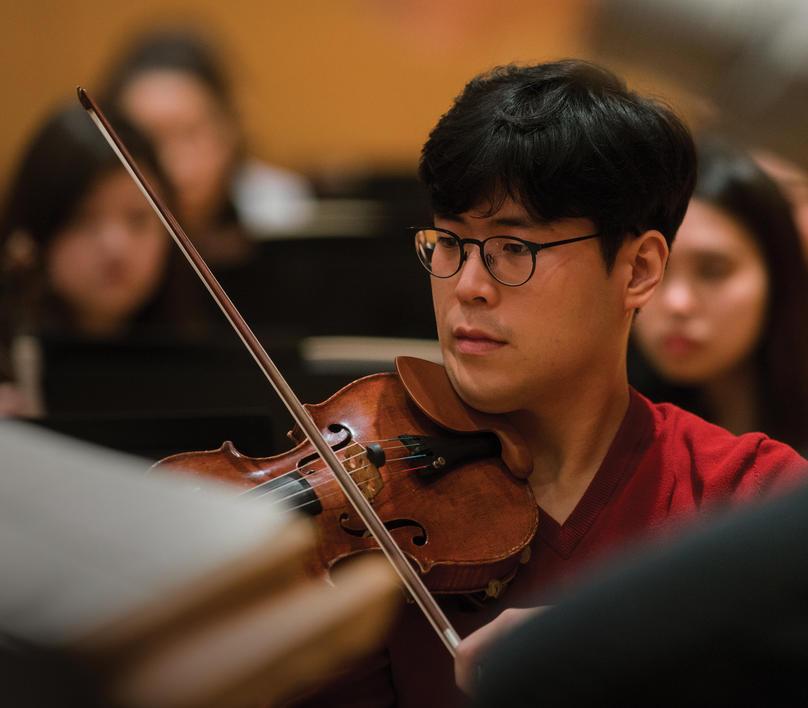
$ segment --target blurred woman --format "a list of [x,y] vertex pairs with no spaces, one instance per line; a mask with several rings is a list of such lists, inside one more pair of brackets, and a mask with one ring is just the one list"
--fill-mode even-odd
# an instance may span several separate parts
[[635,386],[656,400],[672,400],[737,433],[760,430],[805,452],[808,447],[808,275],[798,235],[786,198],[749,156],[712,139],[701,146],[698,182],[687,214],[674,243],[666,275],[652,301],[637,315],[634,341],[649,370],[638,360],[629,372]]
[[[99,339],[113,339],[144,332],[194,333],[202,326],[186,291],[185,264],[181,264],[161,223],[83,109],[78,106],[59,111],[44,123],[25,151],[10,186],[0,220],[0,334],[0,380],[16,377],[11,359],[15,340],[26,335],[52,333]],[[165,195],[168,188],[149,142],[125,123],[114,119],[119,134],[147,175]],[[15,407],[7,386],[0,395],[7,408]]]
[[245,232],[292,231],[308,220],[311,211],[310,192],[306,181],[294,173],[247,159],[243,138],[227,81],[212,48],[196,36],[187,32],[163,31],[141,38],[110,73],[104,93],[104,103],[119,110],[153,140],[163,167],[176,192],[179,220],[205,257],[213,264],[234,265],[246,260],[252,242]]

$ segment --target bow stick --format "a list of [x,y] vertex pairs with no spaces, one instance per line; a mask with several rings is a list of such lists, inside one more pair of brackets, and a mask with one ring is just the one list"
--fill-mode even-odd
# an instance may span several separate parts
[[77,86],[78,99],[137,185],[205,286],[289,411],[293,418],[333,473],[344,493],[374,538],[453,658],[460,640],[458,635],[443,612],[354,481],[346,471],[297,397],[198,252],[185,232],[146,179],[103,113],[84,89]]

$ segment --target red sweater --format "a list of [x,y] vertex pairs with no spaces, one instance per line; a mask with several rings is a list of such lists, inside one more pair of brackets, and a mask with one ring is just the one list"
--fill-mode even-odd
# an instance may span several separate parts
[[[548,587],[570,582],[585,566],[650,535],[672,532],[678,525],[705,511],[758,498],[779,487],[784,488],[804,478],[808,463],[791,448],[758,433],[736,436],[670,404],[654,404],[632,389],[628,411],[599,470],[570,516],[561,526],[546,514],[541,516],[529,563],[521,568],[505,594],[478,610],[463,610],[451,599],[443,603],[446,613],[462,637],[495,618],[504,608],[545,605]],[[375,670],[362,685],[361,698],[353,691],[359,687],[354,679],[350,698],[330,693],[329,705],[351,705],[450,706],[464,703],[461,695],[454,685],[452,660],[416,607],[408,605],[388,645],[391,673]]]

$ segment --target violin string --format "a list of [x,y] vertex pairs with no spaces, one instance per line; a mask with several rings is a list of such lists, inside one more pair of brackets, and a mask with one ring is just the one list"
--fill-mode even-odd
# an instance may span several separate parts
[[[253,499],[260,499],[270,494],[276,494],[292,482],[292,480],[277,487],[277,481],[282,479],[298,471],[297,468],[288,472],[284,473],[251,488],[244,493],[251,493]],[[390,450],[400,447],[406,449],[410,449],[398,438],[389,438],[380,440],[370,441],[366,443],[362,451],[343,459],[343,464],[365,454],[367,446],[384,442],[390,442],[395,441],[397,444],[381,449],[386,450]],[[280,497],[273,501],[273,504],[279,504],[288,502],[291,499],[302,494],[306,494],[320,486],[331,483],[330,478],[314,484],[310,483],[308,488],[296,491],[284,497]],[[385,460],[386,463],[413,459],[427,456],[420,452],[419,454],[411,455]],[[308,467],[309,474],[320,472],[327,470],[327,465],[317,468]],[[269,489],[263,494],[255,495],[255,491],[265,486],[269,486],[272,485],[273,489]],[[351,476],[367,468],[368,464],[347,473]],[[403,472],[424,469],[429,466],[421,466]],[[324,497],[318,497],[318,499],[337,494],[343,493],[340,490]],[[318,459],[318,463],[323,461]]]
[[[280,474],[253,487],[250,491],[254,493],[257,490],[265,486],[269,486],[286,477],[300,472],[298,466],[296,468]],[[324,464],[320,467],[308,466],[305,467],[307,474],[311,474],[326,471],[329,467]],[[367,450],[363,447],[362,451],[353,455],[343,458],[342,462],[344,464],[356,458],[366,454]],[[315,466],[323,461],[318,457],[314,462]],[[392,447],[387,449],[393,449]]]
[[[346,462],[358,456],[365,454],[368,446],[385,441],[380,441],[368,441],[365,443],[358,443],[363,446],[362,451],[351,456],[346,457],[343,461]],[[297,467],[293,469],[276,476],[273,479],[261,484],[266,484],[272,481],[299,471]],[[400,442],[396,445],[380,448],[384,451],[388,451],[400,447],[407,449],[410,449],[403,443]],[[320,472],[326,470],[328,466],[321,466],[323,467],[316,468],[308,467],[313,472]],[[322,462],[321,458],[317,457],[314,464],[317,464]]]
[[[263,486],[272,484],[278,480],[288,476],[300,472],[296,466],[295,468],[287,471],[276,476],[271,479],[261,483],[252,488],[251,491],[259,489]],[[343,463],[347,462],[366,453],[366,449],[369,445],[396,440],[395,438],[385,440],[369,441],[365,443],[362,451],[351,456],[344,458]],[[325,471],[328,466],[324,464],[320,467],[306,467],[311,473],[315,473]],[[390,446],[381,449],[384,451],[392,450],[398,447],[403,447],[409,449],[404,443],[399,442],[397,445]],[[314,463],[315,465],[322,463],[322,459],[318,457]]]
[[[310,491],[325,485],[330,485],[334,478],[328,478],[314,484],[310,484],[308,489],[299,490],[285,497],[278,499],[278,502],[285,502],[294,497],[302,494],[306,494]],[[425,457],[425,454],[419,454],[388,460],[388,462],[393,462],[416,459],[420,457]],[[372,465],[367,464],[348,472],[351,477]],[[399,471],[392,471],[389,476],[401,472]],[[254,497],[258,499],[262,498],[265,494]],[[336,494],[343,493],[339,489]],[[326,498],[327,495],[317,498]],[[266,492],[271,494],[274,490]],[[420,467],[416,469],[422,469]]]
[[[267,489],[263,494],[255,494],[255,489],[260,489],[262,485],[248,490],[244,493],[249,493],[252,499],[260,499],[268,495],[274,496],[273,503],[281,504],[296,496],[303,494],[307,494],[311,491],[327,484],[331,484],[333,478],[328,478],[314,484],[309,483],[308,487],[296,491],[284,497],[276,497],[276,493],[289,485],[285,484],[278,488]],[[368,468],[371,465],[367,464],[347,472],[352,477],[363,470]]]
[[[292,493],[284,497],[279,497],[273,500],[272,504],[277,504],[284,503],[296,496],[307,493],[325,484],[330,484],[333,480],[329,478],[321,481],[315,484],[309,484],[309,487]],[[287,484],[282,485],[278,488],[268,489],[262,494],[254,495],[255,490],[269,483],[265,483],[252,488],[244,493],[251,493],[251,498],[257,500],[269,495],[273,495],[284,488]],[[388,462],[393,462],[414,459],[427,456],[424,454],[418,454],[389,460]],[[370,464],[366,464],[354,470],[349,471],[348,474],[352,476],[370,466]],[[317,498],[326,498],[327,495]],[[269,482],[276,481],[274,479]],[[342,493],[340,491],[335,493]]]
[[[274,486],[277,481],[294,474],[300,470],[296,467],[295,469],[285,473],[276,476],[251,488],[248,491],[253,494],[258,490],[266,486]],[[328,471],[328,466],[324,464],[318,467],[312,466],[305,466],[305,470],[306,474],[315,474],[321,472]],[[360,452],[346,457],[341,460],[343,464],[366,455],[366,449]],[[384,463],[398,461],[412,458],[410,457],[424,456],[426,453],[419,453],[414,456],[407,455],[402,457],[386,459]],[[315,463],[322,463],[322,459],[317,459]],[[319,484],[310,484],[311,487],[315,487]]]
[[397,458],[391,458],[386,461],[389,462],[395,462],[404,460],[413,459],[420,457],[424,457],[427,456],[426,453],[417,453],[419,454],[405,456]]
[[[284,511],[293,511],[302,509],[309,505],[318,503],[322,499],[324,499],[342,494],[339,490],[337,490],[315,500],[310,500],[298,505],[286,508]],[[356,483],[360,488],[370,483],[373,480],[366,480]],[[420,468],[412,468],[415,469],[422,469]]]
[[[260,483],[244,492],[254,494],[255,491],[267,486],[272,486],[276,485],[278,481],[300,472],[300,467],[295,468],[283,473],[279,474],[272,478]],[[326,465],[315,467],[306,465],[304,468],[307,474],[311,474],[325,471],[329,467]],[[367,450],[363,449],[362,451],[353,455],[343,458],[342,462],[344,464],[352,460],[365,454]],[[318,457],[313,461],[315,465],[322,463],[322,459]],[[275,491],[274,489],[269,491]]]
[[[274,506],[285,505],[290,499],[303,494],[308,494],[314,487],[301,490],[282,498],[272,499],[269,503]],[[322,495],[318,495],[316,501],[322,500],[334,495],[343,493],[339,488],[333,492]],[[354,483],[359,487],[366,484],[373,480],[359,480]],[[360,472],[361,470],[365,469],[370,465],[365,465],[348,474]],[[268,494],[272,494],[272,490],[264,494],[254,497],[256,500],[262,498]],[[318,487],[329,482],[325,481],[317,485]],[[315,499],[310,502],[307,502],[301,506],[304,506],[309,503],[314,503]],[[294,508],[301,508],[299,507],[291,507]]]
[[[340,491],[335,491],[315,500],[308,501],[296,506],[289,507],[286,511],[293,511],[302,509],[311,504],[317,503],[321,499],[323,499],[340,494]],[[410,472],[422,469],[426,469],[430,466],[426,465],[421,467],[416,467],[405,470],[398,471],[398,473]],[[366,480],[361,482],[357,482],[357,486],[361,488],[362,486],[371,482],[373,480]]]

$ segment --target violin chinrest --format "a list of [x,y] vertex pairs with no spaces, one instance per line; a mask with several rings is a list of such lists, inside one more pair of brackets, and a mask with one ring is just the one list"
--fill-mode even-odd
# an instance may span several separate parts
[[502,460],[514,476],[525,480],[532,471],[532,456],[525,441],[514,427],[504,416],[485,413],[470,407],[461,399],[453,387],[443,366],[429,361],[407,356],[398,356],[395,361],[396,370],[402,383],[411,399],[425,415],[438,425],[456,432],[474,432],[485,431],[493,433],[498,437],[502,448]]

